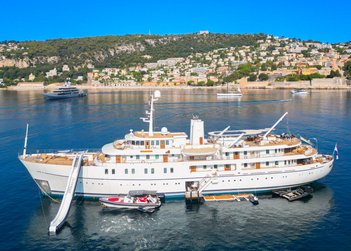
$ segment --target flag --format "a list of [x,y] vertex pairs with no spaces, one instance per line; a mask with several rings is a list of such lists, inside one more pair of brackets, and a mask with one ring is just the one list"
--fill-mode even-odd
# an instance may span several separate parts
[[334,148],[333,155],[334,155],[336,160],[340,159],[339,158],[338,151],[338,149],[337,142]]

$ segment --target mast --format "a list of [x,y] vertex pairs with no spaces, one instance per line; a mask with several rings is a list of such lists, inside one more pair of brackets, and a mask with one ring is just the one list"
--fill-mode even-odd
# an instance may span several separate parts
[[143,120],[143,122],[149,123],[149,128],[148,132],[149,136],[153,136],[154,116],[154,102],[159,100],[157,99],[161,97],[161,95],[160,91],[156,90],[153,95],[150,96],[150,111],[146,111],[147,117],[145,118],[139,118]]
[[26,127],[26,131],[24,143],[23,153],[22,158],[25,159],[26,155],[27,142],[28,138],[28,134],[29,124],[27,123]]

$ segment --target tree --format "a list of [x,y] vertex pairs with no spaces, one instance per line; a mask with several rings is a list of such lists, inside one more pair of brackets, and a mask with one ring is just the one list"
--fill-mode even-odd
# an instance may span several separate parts
[[206,84],[208,86],[213,86],[214,85],[214,81],[213,81],[209,79]]
[[248,80],[250,82],[256,81],[257,80],[257,76],[253,74],[250,74]]
[[341,75],[339,71],[340,70],[334,70],[336,71],[332,70],[331,70],[330,74],[326,77],[328,78],[341,77]]
[[346,62],[343,68],[344,72],[344,76],[348,79],[351,79],[351,61],[347,61],[349,62]]
[[194,85],[194,81],[191,80],[187,82],[187,85],[192,86]]
[[297,75],[293,74],[294,75],[290,75],[286,77],[286,80],[290,82],[298,81],[299,79],[299,77]]
[[269,75],[264,73],[261,73],[261,75],[260,73],[258,77],[260,81],[267,81],[269,79]]

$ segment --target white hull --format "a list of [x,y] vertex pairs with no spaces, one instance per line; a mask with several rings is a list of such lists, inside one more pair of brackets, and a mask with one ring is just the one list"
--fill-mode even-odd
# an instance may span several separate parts
[[[80,196],[91,197],[103,197],[120,194],[127,194],[131,190],[156,190],[160,193],[164,193],[167,197],[172,196],[184,196],[186,189],[186,182],[199,181],[211,172],[211,170],[199,172],[191,172],[190,167],[192,162],[182,162],[156,163],[130,163],[112,164],[106,163],[102,166],[82,166],[76,189],[76,194]],[[305,165],[262,169],[240,170],[226,171],[218,169],[218,175],[206,188],[203,192],[210,194],[232,192],[257,192],[298,186],[318,180],[326,176],[331,171],[333,164],[333,160],[323,163],[316,163]],[[63,195],[71,168],[72,167],[65,165],[51,165],[21,160],[42,191],[52,195]],[[237,160],[228,161],[222,160],[215,161],[204,161],[205,165],[217,164],[238,163]],[[124,170],[131,167],[140,171],[133,174],[124,174]],[[154,168],[154,174],[145,175],[143,172],[144,168],[150,168]],[[165,174],[163,168],[173,168],[175,172]],[[115,169],[116,173],[112,174],[110,169]],[[107,175],[105,169],[109,170]]]
[[217,93],[217,96],[223,97],[227,97],[238,96],[238,97],[243,95],[240,93]]
[[128,209],[132,210],[135,209],[139,210],[142,209],[147,210],[160,208],[161,204],[134,204],[116,203],[105,201],[101,201],[100,199],[100,203],[106,207],[120,209]]
[[86,93],[80,92],[78,93],[72,93],[63,95],[59,95],[54,93],[45,93],[43,94],[45,98],[50,99],[62,99],[78,97],[82,97],[86,96]]

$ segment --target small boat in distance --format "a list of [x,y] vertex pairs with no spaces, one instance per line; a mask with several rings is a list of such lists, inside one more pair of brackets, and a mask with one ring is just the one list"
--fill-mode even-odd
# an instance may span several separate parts
[[238,96],[242,96],[242,94],[240,88],[236,88],[238,89],[235,91],[229,91],[228,82],[227,85],[227,92],[217,93],[217,96],[220,97],[225,97]]
[[102,205],[106,207],[120,209],[135,209],[144,212],[153,212],[161,206],[161,200],[157,195],[156,191],[136,190],[132,190],[126,195],[111,197],[100,198],[99,200]]
[[87,93],[78,89],[79,88],[73,87],[72,88],[71,83],[69,78],[67,78],[65,82],[63,87],[60,87],[53,91],[54,92],[47,93],[43,93],[44,97],[48,99],[63,99],[77,97],[83,97],[87,95]]
[[304,89],[294,89],[289,92],[292,94],[308,94],[308,92]]

